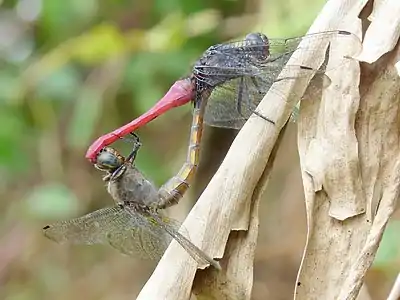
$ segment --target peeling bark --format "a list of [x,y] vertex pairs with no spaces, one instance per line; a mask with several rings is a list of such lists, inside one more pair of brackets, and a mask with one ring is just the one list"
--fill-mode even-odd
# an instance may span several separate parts
[[[298,144],[306,202],[308,233],[304,254],[295,289],[295,299],[356,299],[363,282],[364,275],[372,263],[385,227],[395,207],[400,183],[399,102],[400,82],[395,65],[400,60],[396,46],[399,37],[400,19],[400,2],[396,0],[374,1],[370,25],[366,31],[363,51],[354,43],[331,43],[327,74],[332,82],[318,97],[303,100],[300,106]],[[189,299],[193,289],[199,299],[250,299],[253,280],[253,261],[258,229],[258,201],[267,181],[273,158],[272,151],[279,145],[278,138],[299,98],[292,95],[303,95],[311,78],[299,78],[299,80],[281,81],[276,83],[281,94],[269,92],[257,108],[263,115],[275,117],[276,125],[272,125],[259,118],[250,118],[237,136],[220,167],[183,224],[190,235],[190,239],[210,256],[221,259],[222,271],[208,269],[197,272],[196,262],[175,242],[171,244],[137,299]],[[308,33],[339,29],[352,32],[361,38],[363,28],[359,15],[368,1],[352,0],[329,0]],[[302,64],[318,69],[324,60],[329,41],[322,41],[319,46],[320,57],[311,51],[292,58],[289,63]],[[373,63],[369,65],[350,58],[356,56],[362,61]]]

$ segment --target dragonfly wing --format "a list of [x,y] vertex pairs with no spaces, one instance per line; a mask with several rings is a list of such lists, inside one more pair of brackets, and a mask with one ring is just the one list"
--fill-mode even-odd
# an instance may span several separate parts
[[44,235],[48,238],[58,243],[88,244],[86,245],[95,244],[103,244],[108,243],[108,234],[118,229],[123,218],[121,219],[122,210],[118,207],[109,207],[107,208],[100,209],[81,217],[48,225],[43,228]]
[[[227,43],[217,45],[206,51],[203,58],[199,63],[195,65],[195,75],[198,80],[211,86],[215,86],[215,77],[219,77],[232,78],[240,76],[253,76],[257,74],[259,69],[274,64],[277,71],[281,70],[293,55],[295,59],[299,54],[306,52],[310,56],[321,52],[321,42],[326,41],[332,44],[340,43],[344,42],[352,45],[355,52],[360,52],[362,48],[362,44],[359,38],[355,35],[346,31],[334,30],[305,35],[305,36],[283,39],[268,39],[268,44],[262,43],[255,43],[247,40]],[[334,48],[333,52],[341,51],[343,50]],[[267,50],[268,55],[262,55]],[[340,66],[332,66],[333,69]],[[344,54],[350,55],[348,52]],[[321,68],[324,69],[326,65]]]
[[[265,45],[247,45],[243,42],[226,43],[214,50],[214,62],[222,61],[218,64],[199,66],[197,70],[199,74],[197,79],[210,85],[214,84],[213,78],[228,78],[225,82],[215,87],[209,99],[204,120],[207,125],[240,129],[259,103],[275,82],[306,78],[314,74],[314,79],[310,82],[307,95],[311,97],[318,94],[330,84],[330,79],[325,73],[328,60],[323,63],[318,71],[307,66],[297,65],[286,65],[291,57],[296,58],[297,53],[303,52],[320,53],[319,44],[323,39],[331,43],[342,42],[351,42],[358,51],[362,48],[361,41],[353,34],[343,31],[327,31],[289,39],[269,39],[269,56],[263,60],[257,59],[252,59],[251,51],[260,51],[257,47],[265,47]],[[283,98],[283,92],[274,86],[270,92]],[[251,46],[251,50],[248,55],[244,56],[244,51]],[[232,49],[237,45],[243,49],[240,57],[238,48]],[[329,51],[331,55],[335,55],[335,47]],[[302,95],[295,95],[293,91],[291,95],[301,99]],[[273,120],[273,116],[265,116],[268,120]],[[235,84],[243,85],[235,88]],[[335,69],[340,66],[330,66]],[[301,48],[297,47],[302,41]],[[230,64],[223,64],[224,60]]]
[[145,217],[138,214],[131,214],[121,207],[115,206],[116,207],[103,208],[78,218],[66,221],[58,222],[44,227],[43,230],[46,237],[58,243],[84,244],[88,245],[95,244],[108,244],[122,253],[132,256],[137,256],[144,259],[156,259],[160,257],[165,250],[172,238],[168,234],[153,226],[147,221]]
[[[162,226],[149,215],[142,212],[133,206],[127,205],[124,208],[124,212],[130,224],[125,230],[121,230],[117,232],[114,232],[108,235],[108,239],[111,246],[125,254],[133,256],[138,256],[143,259],[152,259],[156,260],[161,257],[172,240],[172,238],[162,227]],[[134,229],[136,230],[129,230],[129,228]]]
[[207,104],[204,116],[204,121],[207,125],[216,127],[227,128],[240,129],[246,121],[246,118],[242,115],[241,115],[237,100],[238,98],[240,84],[242,84],[241,80],[237,78],[228,81],[224,84],[213,89]]
[[[255,110],[258,105],[268,91],[284,99],[284,93],[277,87],[272,87],[273,83],[280,81],[284,81],[297,79],[314,74],[314,79],[310,82],[310,86],[315,87],[311,90],[316,94],[328,86],[331,82],[328,76],[323,73],[319,73],[315,70],[301,66],[286,65],[283,69],[278,65],[271,64],[270,66],[264,68],[260,68],[258,74],[254,76],[245,76],[230,80],[215,88],[210,95],[206,109],[204,118],[204,122],[211,126],[238,129],[240,129]],[[293,91],[291,96],[298,97],[300,101],[302,95],[295,95]],[[264,116],[268,119],[273,120],[273,116]]]
[[134,230],[130,230],[129,228],[108,235],[108,240],[110,245],[122,253],[130,256],[137,257],[142,259],[146,259],[157,260],[162,256],[169,244],[172,239],[168,236],[163,235],[161,236],[157,236],[147,228],[138,227]]
[[[359,53],[362,49],[362,43],[360,39],[354,34],[347,31],[339,30],[334,30],[330,31],[326,31],[309,34],[302,36],[290,38],[283,39],[279,39],[269,38],[269,49],[271,54],[271,58],[278,56],[282,53],[292,52],[296,56],[296,52],[308,52],[308,55],[316,54],[320,53],[321,49],[320,44],[327,41],[331,44],[344,43],[348,45],[352,45],[353,53],[337,53],[343,55],[355,55]],[[342,52],[342,49],[337,50]]]
[[191,256],[191,257],[201,265],[205,265],[209,264],[213,266],[218,269],[221,269],[219,263],[210,257],[204,252],[190,241],[189,232],[183,227],[182,227],[180,222],[176,220],[158,214],[151,213],[152,222],[156,222],[158,227],[162,228],[169,236],[174,238]]

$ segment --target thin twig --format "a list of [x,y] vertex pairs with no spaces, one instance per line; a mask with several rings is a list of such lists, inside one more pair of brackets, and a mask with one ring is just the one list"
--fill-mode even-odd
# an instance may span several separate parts
[[387,300],[399,300],[400,298],[400,273],[399,273],[392,288],[388,297]]

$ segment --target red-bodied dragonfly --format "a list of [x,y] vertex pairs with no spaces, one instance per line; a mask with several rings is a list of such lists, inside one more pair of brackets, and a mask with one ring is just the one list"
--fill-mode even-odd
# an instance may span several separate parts
[[321,51],[318,46],[320,41],[328,41],[333,44],[336,40],[357,43],[361,48],[361,43],[358,37],[347,31],[329,31],[288,39],[269,39],[262,33],[251,33],[242,41],[215,45],[206,50],[202,56],[194,65],[191,75],[187,78],[176,82],[159,102],[148,111],[133,121],[97,139],[88,149],[86,156],[91,162],[96,163],[97,153],[104,147],[144,125],[165,112],[174,107],[180,106],[192,101],[194,106],[189,150],[186,162],[179,172],[160,189],[164,191],[162,198],[166,207],[177,202],[188,188],[197,167],[199,154],[199,144],[201,139],[203,120],[207,124],[213,126],[240,129],[251,114],[255,114],[274,125],[273,120],[258,113],[256,107],[268,91],[278,94],[282,93],[271,87],[275,82],[309,76],[319,76],[325,82],[330,82],[329,78],[324,72],[327,62],[323,64],[319,71],[305,65],[285,65],[298,50],[313,54]]
[[159,199],[158,192],[154,185],[144,177],[142,173],[133,165],[137,152],[140,147],[140,142],[136,138],[134,149],[126,159],[113,148],[106,147],[98,154],[96,167],[107,173],[103,179],[107,184],[108,191],[116,203],[116,206],[103,208],[78,218],[48,225],[43,228],[45,236],[54,241],[60,243],[85,244],[107,244],[127,255],[136,256],[146,259],[159,259],[174,238],[201,266],[211,265],[220,270],[220,264],[211,258],[190,241],[186,236],[187,232],[183,234],[178,231],[181,227],[179,222],[163,215],[159,209]]

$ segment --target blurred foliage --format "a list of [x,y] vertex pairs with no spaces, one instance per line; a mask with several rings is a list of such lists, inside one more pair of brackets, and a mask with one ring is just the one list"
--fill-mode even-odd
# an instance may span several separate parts
[[[2,238],[0,250],[1,263],[0,276],[2,281],[0,299],[132,299],[132,295],[138,292],[154,266],[124,257],[105,247],[72,247],[52,244],[41,235],[41,227],[48,221],[76,216],[111,203],[98,173],[84,158],[85,149],[95,138],[127,122],[145,111],[160,98],[174,81],[188,74],[192,63],[210,45],[242,36],[255,29],[265,32],[272,37],[298,35],[304,33],[323,4],[323,0],[257,1],[220,0],[212,1],[195,0],[113,1],[5,0],[0,2],[0,163],[2,211],[1,226]],[[158,119],[139,131],[144,145],[138,156],[138,166],[157,184],[161,184],[178,169],[184,158],[190,122],[190,106],[177,109]],[[388,238],[384,243],[378,261],[380,266],[399,260],[397,238]],[[124,154],[129,151],[129,143],[121,141],[116,144]],[[270,230],[260,231],[260,242],[264,241]],[[259,286],[254,293],[256,299],[261,290]],[[301,250],[303,241],[300,237],[298,245]],[[297,257],[300,252],[295,252],[292,256]]]

